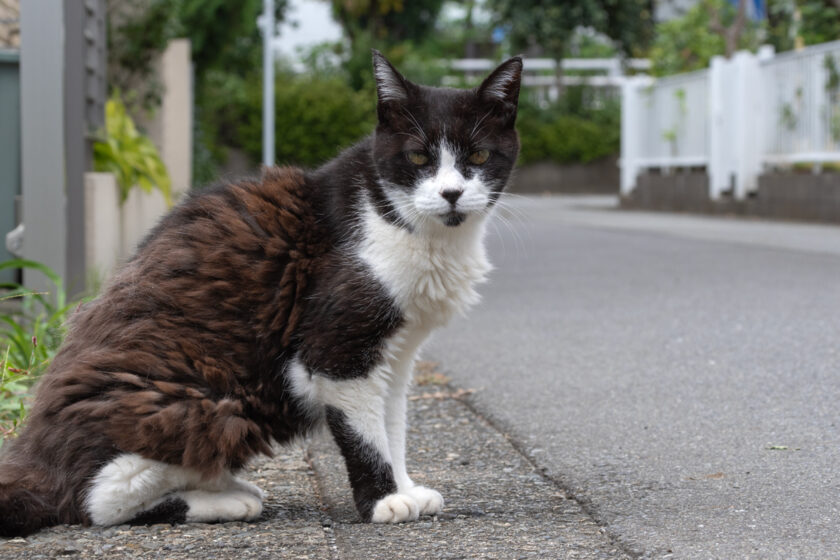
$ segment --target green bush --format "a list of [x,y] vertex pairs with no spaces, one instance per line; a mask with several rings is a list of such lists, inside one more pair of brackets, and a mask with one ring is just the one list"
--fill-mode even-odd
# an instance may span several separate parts
[[[338,75],[303,75],[297,76],[283,72],[277,76],[275,88],[275,151],[277,164],[294,164],[306,166],[315,166],[335,156],[340,149],[347,147],[373,131],[376,122],[375,109],[376,101],[375,94],[369,90],[355,91]],[[253,81],[248,84],[249,89],[237,134],[238,144],[256,161],[261,160],[262,146],[262,91],[260,81]]]
[[597,109],[587,108],[582,102],[581,91],[572,89],[560,100],[543,107],[524,97],[521,101],[517,122],[521,143],[520,164],[527,164],[542,161],[552,161],[558,163],[585,163],[618,153],[620,142],[620,111],[617,103],[613,102],[604,103]]
[[51,361],[64,338],[66,319],[77,304],[67,302],[61,278],[46,266],[32,261],[16,259],[0,263],[0,270],[6,269],[27,268],[40,271],[52,282],[53,288],[50,293],[33,292],[17,284],[0,284],[0,385],[0,445],[3,438],[11,437],[23,419],[30,399],[32,386]]

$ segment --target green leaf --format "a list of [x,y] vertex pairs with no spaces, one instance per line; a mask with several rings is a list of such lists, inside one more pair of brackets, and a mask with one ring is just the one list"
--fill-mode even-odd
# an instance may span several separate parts
[[94,166],[96,170],[114,173],[121,195],[121,202],[125,202],[131,189],[137,187],[148,192],[155,188],[163,194],[167,204],[171,206],[171,180],[155,146],[148,138],[138,132],[117,92],[106,102],[106,122],[104,134],[100,133],[101,139],[94,144]]

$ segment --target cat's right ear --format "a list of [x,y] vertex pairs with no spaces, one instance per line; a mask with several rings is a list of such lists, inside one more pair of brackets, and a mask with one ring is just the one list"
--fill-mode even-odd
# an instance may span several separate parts
[[410,84],[378,50],[372,49],[374,75],[376,82],[378,102],[378,110],[380,121],[385,119],[387,112],[387,108],[393,104],[403,102],[408,100]]

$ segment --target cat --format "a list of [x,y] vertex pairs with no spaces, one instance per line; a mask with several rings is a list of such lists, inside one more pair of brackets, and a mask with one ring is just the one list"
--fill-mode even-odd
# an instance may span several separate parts
[[417,352],[431,332],[477,301],[476,287],[489,271],[483,240],[486,222],[508,181],[520,147],[515,125],[522,67],[520,56],[504,61],[474,90],[420,86],[405,79],[381,53],[373,51],[378,123],[374,133],[313,172],[291,167],[264,168],[262,178],[215,186],[193,193],[163,218],[97,299],[84,304],[72,317],[65,342],[39,384],[31,412],[19,437],[7,442],[0,457],[0,536],[24,535],[57,523],[96,525],[165,522],[215,522],[258,519],[262,511],[263,491],[235,475],[251,458],[326,424],[344,457],[357,511],[364,522],[402,522],[440,513],[444,500],[438,492],[413,483],[406,470],[406,396]]

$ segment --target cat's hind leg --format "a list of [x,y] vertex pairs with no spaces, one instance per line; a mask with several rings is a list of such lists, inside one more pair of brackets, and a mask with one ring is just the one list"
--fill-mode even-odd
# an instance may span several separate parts
[[146,459],[138,455],[126,453],[118,456],[103,466],[91,481],[86,498],[87,513],[94,525],[113,525],[127,522],[144,513],[157,510],[159,514],[175,517],[174,521],[182,521],[184,506],[163,499],[172,492],[186,487],[190,478],[185,471],[157,461]]
[[252,520],[262,513],[262,492],[255,486],[226,473],[215,479],[203,481],[199,473],[181,467],[143,458],[135,454],[123,454],[105,465],[94,478],[89,489],[86,502],[91,521],[97,525],[112,525],[126,522],[143,523],[169,522],[171,523]]

